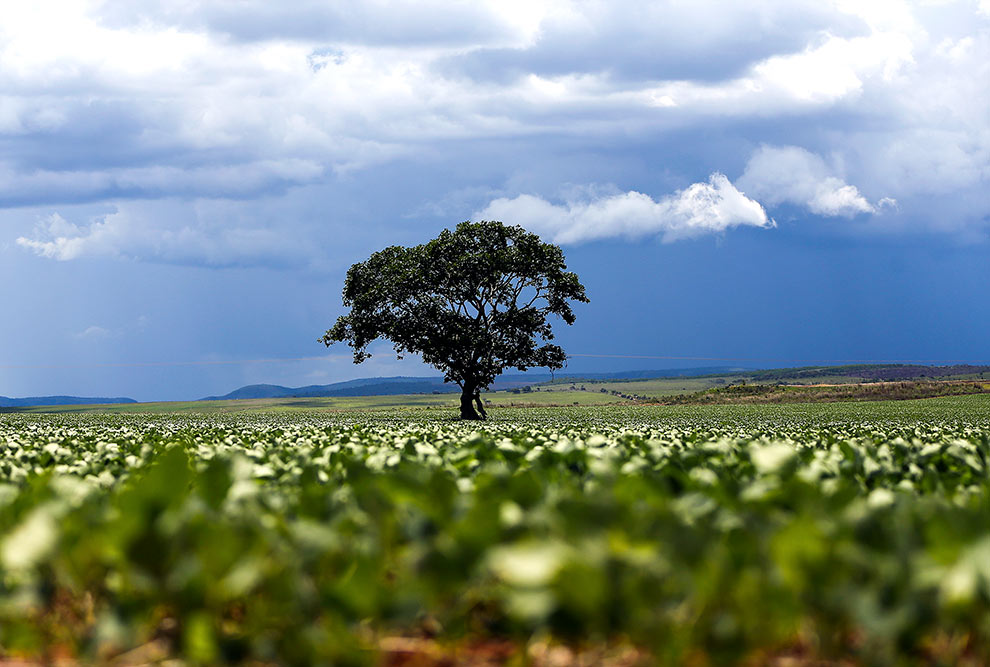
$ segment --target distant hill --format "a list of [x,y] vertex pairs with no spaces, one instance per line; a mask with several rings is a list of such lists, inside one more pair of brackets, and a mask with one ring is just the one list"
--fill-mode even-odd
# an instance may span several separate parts
[[115,397],[111,398],[103,397],[48,396],[38,397],[14,398],[0,396],[0,408],[44,406],[55,405],[80,405],[103,404],[115,404],[138,403],[134,399],[123,397]]
[[[248,385],[221,396],[211,396],[199,400],[208,401],[242,399],[369,396],[412,394],[447,393],[459,392],[460,388],[451,383],[444,383],[441,376],[423,377],[396,376],[394,377],[364,378],[323,385],[313,385],[295,388],[269,384]],[[614,380],[693,376],[722,373],[736,373],[746,370],[735,367],[707,367],[702,368],[574,374],[565,372],[552,375],[548,373],[507,374],[500,376],[492,386],[491,390],[503,390],[555,380],[583,379],[593,380]]]
[[554,380],[559,381],[582,380],[641,380],[663,378],[699,377],[722,375],[744,375],[755,372],[755,369],[736,366],[720,366],[716,367],[699,367],[678,369],[640,370],[600,373],[574,373],[565,371],[554,375],[546,374],[539,376],[534,375],[518,376],[528,378],[526,384],[530,383]]
[[313,385],[295,388],[268,384],[260,384],[244,386],[222,396],[212,396],[201,399],[205,401],[241,399],[312,397],[332,397],[390,395],[417,393],[451,392],[460,390],[455,385],[444,384],[441,377],[400,377],[367,378],[322,385]]
[[[558,381],[581,380],[641,380],[663,378],[733,376],[757,383],[766,383],[817,380],[827,381],[831,378],[866,382],[877,381],[916,381],[936,379],[979,379],[990,376],[990,366],[963,364],[939,366],[914,364],[857,364],[855,365],[794,367],[787,368],[759,369],[739,367],[711,367],[582,374],[559,374],[554,378]],[[530,383],[542,381],[531,377]],[[543,381],[551,379],[548,374]]]
[[[758,369],[735,366],[701,367],[676,369],[642,370],[596,373],[575,373],[566,369],[553,374],[546,372],[511,373],[500,376],[492,386],[491,390],[505,390],[549,382],[604,381],[629,381],[668,378],[709,377],[736,378],[760,384],[777,384],[817,382],[923,381],[941,379],[990,379],[990,366],[964,364],[939,366],[908,364],[859,364],[839,366],[812,366],[793,368]],[[241,387],[223,396],[212,396],[198,400],[211,401],[243,399],[341,397],[445,393],[460,392],[456,384],[444,383],[441,376],[396,376],[356,379],[324,385],[312,385],[294,388],[271,384],[258,384]],[[113,404],[131,404],[139,401],[125,397],[84,397],[56,395],[24,398],[0,397],[0,409],[45,406]]]
[[901,381],[927,379],[979,377],[990,375],[990,366],[982,365],[953,365],[939,366],[904,364],[861,364],[838,366],[815,366],[754,371],[747,375],[757,382],[767,382],[804,379],[810,378],[847,377],[861,378],[866,381]]

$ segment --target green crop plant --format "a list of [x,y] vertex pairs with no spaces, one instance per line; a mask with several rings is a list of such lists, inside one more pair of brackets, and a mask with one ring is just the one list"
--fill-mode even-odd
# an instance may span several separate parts
[[507,642],[521,657],[529,646],[548,641],[578,652],[613,646],[632,647],[645,662],[723,664],[800,656],[872,664],[980,664],[990,652],[990,414],[984,395],[916,402],[787,406],[703,406],[495,410],[483,424],[436,419],[431,411],[366,414],[288,413],[216,415],[3,415],[0,426],[0,655],[11,659],[140,662],[177,657],[191,664],[375,664],[398,638],[424,638],[451,651],[482,642]]

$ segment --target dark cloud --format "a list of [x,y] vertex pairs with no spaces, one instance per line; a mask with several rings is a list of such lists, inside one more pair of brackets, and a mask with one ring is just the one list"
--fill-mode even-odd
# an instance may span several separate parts
[[861,20],[838,12],[823,3],[796,2],[773,6],[766,3],[660,2],[635,4],[617,11],[611,3],[587,3],[581,16],[568,15],[545,20],[534,45],[519,48],[483,47],[439,60],[436,69],[447,76],[464,76],[483,81],[507,82],[528,74],[552,76],[603,72],[618,80],[680,80],[721,81],[739,75],[754,63],[771,56],[799,51],[825,34],[848,36],[868,33],[869,29]]
[[166,25],[221,34],[235,41],[250,42],[282,39],[369,45],[478,44],[506,34],[507,26],[481,4],[470,2],[451,3],[438,0],[408,2],[297,0],[288,5],[266,0],[241,0],[237,2],[172,2],[107,3],[100,16],[106,25],[116,27],[148,25]]
[[21,169],[36,170],[90,170],[96,165],[102,168],[126,167],[172,160],[175,155],[175,145],[166,146],[150,141],[148,130],[154,119],[149,116],[144,105],[132,99],[110,99],[98,97],[87,99],[64,93],[57,98],[49,95],[45,101],[46,107],[56,113],[57,119],[45,125],[35,124],[16,134],[0,134],[0,159]]
[[[658,201],[722,172],[735,185],[760,145],[791,147],[822,162],[788,199],[743,192],[766,206],[813,202],[820,211],[859,211],[894,229],[909,213],[878,207],[883,198],[918,202],[929,219],[951,210],[955,221],[938,229],[985,228],[986,200],[970,193],[958,207],[936,206],[938,198],[977,191],[985,165],[988,32],[958,7],[944,6],[929,35],[903,16],[866,22],[856,12],[817,2],[689,3],[555,2],[514,11],[493,3],[299,3],[289,12],[259,0],[234,3],[105,3],[99,22],[84,13],[51,34],[79,36],[79,43],[57,39],[28,20],[21,39],[0,40],[0,183],[0,208],[48,205],[44,220],[68,204],[147,202],[140,218],[116,217],[102,227],[70,216],[74,229],[19,229],[7,238],[50,258],[116,257],[222,265],[246,264],[295,267],[300,247],[311,247],[312,230],[288,214],[278,223],[288,235],[305,239],[299,246],[271,241],[272,225],[251,220],[261,199],[291,205],[300,196],[316,196],[332,227],[354,219],[339,211],[392,200],[379,230],[385,238],[450,215],[463,219],[497,199],[529,195],[556,202],[567,188],[613,188],[617,193],[640,192]],[[222,225],[189,215],[189,229],[151,210],[157,200],[237,201],[240,211]],[[753,183],[777,183],[767,165]],[[361,185],[335,190],[317,187],[339,182]]]

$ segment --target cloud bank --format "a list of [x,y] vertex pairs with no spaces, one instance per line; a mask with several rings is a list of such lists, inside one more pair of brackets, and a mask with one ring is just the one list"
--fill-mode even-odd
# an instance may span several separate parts
[[84,258],[137,260],[173,264],[219,267],[250,266],[266,266],[276,268],[303,266],[314,257],[304,241],[287,236],[279,229],[260,225],[230,224],[229,220],[204,214],[208,209],[172,201],[164,210],[160,205],[132,204],[121,205],[113,212],[74,224],[56,212],[37,223],[32,235],[17,238],[16,243],[42,257],[59,261],[68,261]]
[[[773,206],[783,203],[797,204],[818,215],[852,217],[858,214],[877,212],[879,204],[873,204],[866,199],[855,186],[847,184],[830,169],[822,158],[800,147],[790,146],[781,147],[763,146],[751,156],[741,177],[737,182],[740,187],[761,201]],[[892,204],[893,200],[884,198],[883,205]]]
[[[661,193],[719,171],[735,179],[735,188],[766,207],[795,204],[818,216],[851,217],[879,213],[881,197],[898,200],[873,226],[895,234],[912,231],[982,239],[990,221],[990,130],[990,21],[985,2],[932,3],[763,0],[749,3],[550,0],[450,3],[299,1],[290,13],[262,0],[227,3],[201,1],[130,3],[39,0],[5,7],[0,44],[0,212],[47,206],[44,217],[60,211],[77,230],[29,229],[35,222],[22,215],[5,240],[49,258],[120,257],[213,265],[296,262],[309,223],[283,217],[276,235],[269,221],[252,219],[256,201],[281,197],[288,209],[301,188],[364,180],[359,199],[329,197],[318,203],[329,215],[386,199],[395,201],[394,220],[455,192],[491,190],[546,199],[566,182],[615,183],[625,192],[642,183],[666,183]],[[681,210],[663,198],[637,225],[670,240],[734,226],[761,224],[755,213],[700,214],[720,207],[693,203]],[[93,221],[65,213],[63,206],[92,204],[127,211],[140,201],[143,222]],[[193,215],[168,220],[178,199],[191,208],[208,199],[241,209],[221,221]],[[602,238],[576,222],[605,214],[579,211],[602,202],[560,203],[577,239]],[[423,195],[402,185],[421,173],[448,189]],[[455,220],[487,206],[490,199],[469,201],[451,214]],[[576,173],[557,176],[553,159]],[[630,208],[649,210],[629,192]]]
[[511,199],[503,198],[495,199],[472,217],[476,220],[493,219],[518,224],[558,243],[575,243],[614,237],[635,239],[658,234],[665,243],[720,232],[739,226],[767,228],[775,225],[761,205],[740,192],[723,174],[713,173],[707,182],[697,183],[657,201],[647,195],[633,191],[599,198],[589,201],[573,201],[555,205],[538,196],[523,194]]

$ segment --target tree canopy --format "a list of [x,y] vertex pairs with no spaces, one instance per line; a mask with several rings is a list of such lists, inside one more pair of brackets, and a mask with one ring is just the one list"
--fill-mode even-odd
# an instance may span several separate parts
[[562,250],[519,227],[495,221],[461,222],[454,231],[444,230],[436,239],[414,247],[391,246],[373,254],[368,260],[353,265],[348,271],[343,291],[343,304],[350,309],[320,339],[326,346],[345,341],[353,350],[355,364],[369,359],[368,345],[379,338],[391,341],[397,353],[419,353],[425,362],[443,371],[445,380],[461,387],[461,417],[470,420],[486,416],[479,394],[506,368],[525,370],[532,367],[562,368],[567,357],[560,346],[547,342],[554,338],[549,317],[554,314],[570,325],[576,320],[569,302],[589,302],[576,274],[567,271]]

